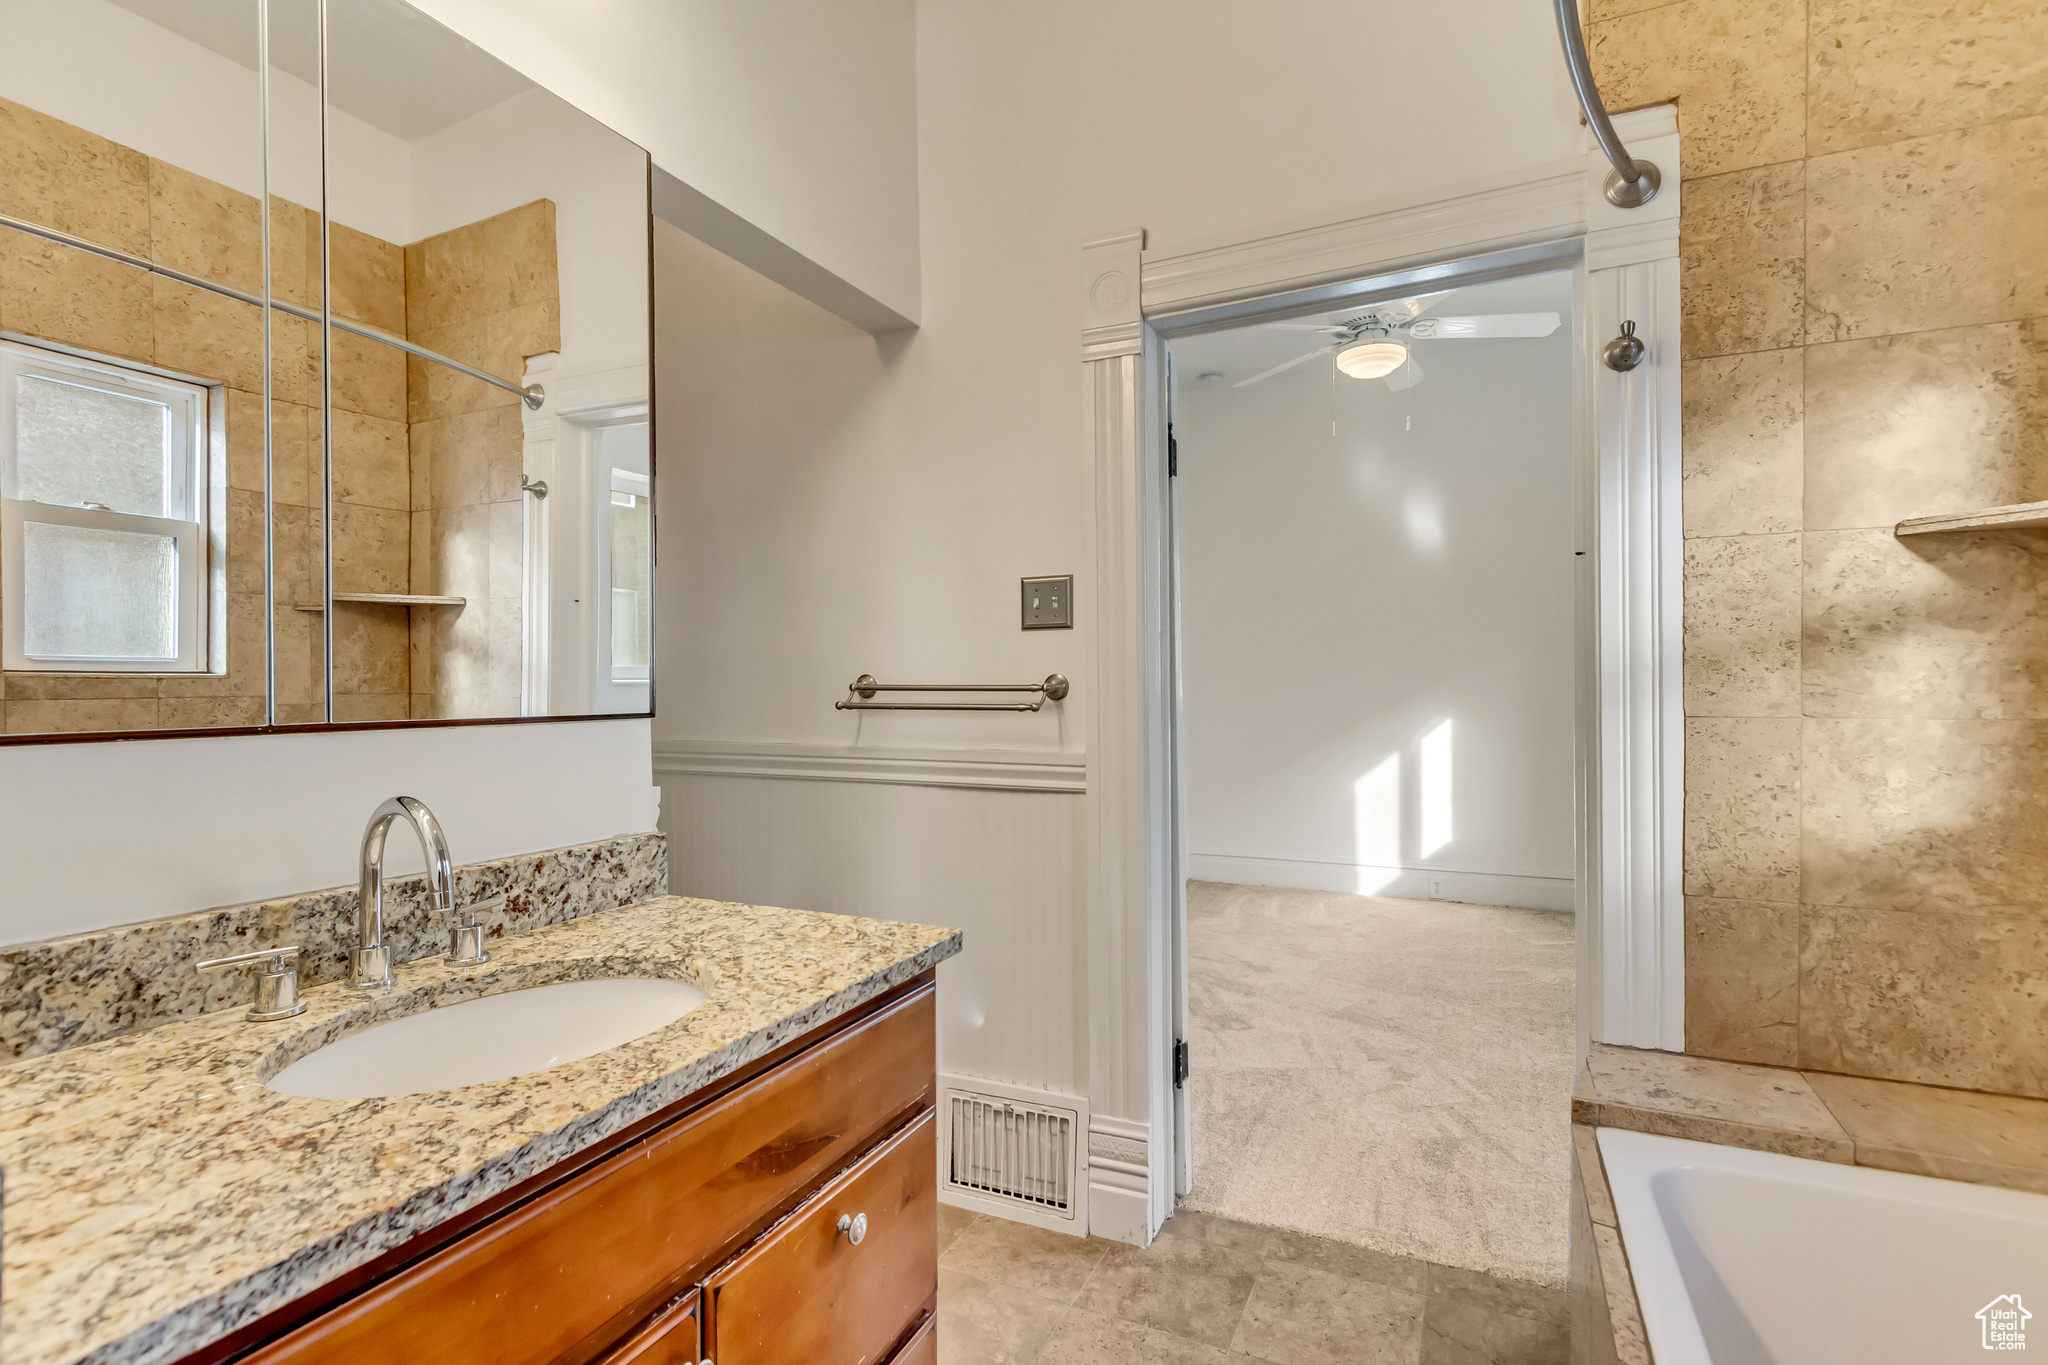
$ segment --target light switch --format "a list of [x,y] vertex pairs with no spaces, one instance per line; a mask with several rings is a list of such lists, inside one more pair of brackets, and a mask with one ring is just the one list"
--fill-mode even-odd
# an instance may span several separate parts
[[1073,624],[1071,598],[1073,581],[1071,576],[1022,578],[1022,628],[1026,630],[1047,629],[1071,629]]

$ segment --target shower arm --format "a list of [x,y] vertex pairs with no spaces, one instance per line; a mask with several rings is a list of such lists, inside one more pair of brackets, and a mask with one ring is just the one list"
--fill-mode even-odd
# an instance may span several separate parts
[[1581,29],[1576,0],[1553,0],[1560,36],[1572,83],[1586,121],[1614,169],[1607,178],[1603,192],[1610,203],[1623,208],[1636,208],[1648,202],[1656,195],[1662,179],[1657,167],[1649,161],[1632,159],[1616,132],[1595,84]]

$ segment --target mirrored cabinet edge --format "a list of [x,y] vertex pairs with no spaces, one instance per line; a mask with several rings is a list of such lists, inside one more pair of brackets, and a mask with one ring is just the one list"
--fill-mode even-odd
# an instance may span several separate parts
[[[399,0],[215,0],[170,11],[148,0],[45,0],[25,35],[44,71],[0,86],[0,683],[0,745],[644,717],[653,715],[653,370],[651,163],[646,153]],[[135,110],[80,36],[100,23],[144,69],[185,71],[165,93],[202,107]]]

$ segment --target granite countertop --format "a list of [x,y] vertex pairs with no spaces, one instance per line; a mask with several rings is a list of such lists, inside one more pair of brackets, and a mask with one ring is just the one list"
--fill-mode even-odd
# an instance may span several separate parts
[[[304,1016],[266,1024],[229,1010],[0,1067],[0,1170],[4,1170],[4,1258],[0,1263],[0,1356],[11,1365],[174,1361],[957,954],[956,930],[668,896],[491,942],[490,963],[458,968],[433,957],[399,967],[391,994],[367,996],[337,983],[308,990]],[[665,977],[695,983],[709,999],[674,1024],[597,1056],[498,1082],[422,1095],[346,1101],[297,1098],[266,1090],[262,1080],[340,1035],[426,1007],[533,985],[617,976]]]

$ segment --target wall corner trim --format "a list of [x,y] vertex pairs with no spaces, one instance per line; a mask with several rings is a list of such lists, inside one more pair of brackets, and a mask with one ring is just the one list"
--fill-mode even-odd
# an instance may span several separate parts
[[902,313],[824,267],[660,167],[652,167],[652,198],[654,215],[833,314],[870,333],[879,335],[918,327],[918,317]]

